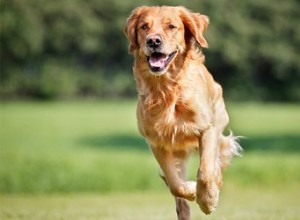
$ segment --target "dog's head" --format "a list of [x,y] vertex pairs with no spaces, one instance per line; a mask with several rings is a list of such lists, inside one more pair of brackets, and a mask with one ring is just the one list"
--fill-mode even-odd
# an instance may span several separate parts
[[192,13],[183,7],[155,6],[153,7],[139,7],[134,10],[128,19],[125,28],[125,33],[130,43],[129,48],[129,52],[136,55],[136,52],[145,56],[147,60],[150,72],[156,75],[160,75],[166,72],[171,64],[176,58],[179,53],[184,53],[189,46],[194,43],[194,39],[201,47],[208,47],[207,42],[203,36],[203,33],[207,28],[209,21],[207,16],[196,13]]

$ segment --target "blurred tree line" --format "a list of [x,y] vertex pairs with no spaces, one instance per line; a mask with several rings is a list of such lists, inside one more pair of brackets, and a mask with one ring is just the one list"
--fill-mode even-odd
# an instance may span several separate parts
[[226,97],[235,100],[294,101],[300,101],[300,61],[299,57],[300,39],[300,21],[299,0],[276,1],[266,0],[251,0],[246,1],[234,0],[207,0],[183,2],[178,0],[167,1],[149,0],[142,0],[137,2],[133,0],[29,0],[0,0],[1,66],[0,94],[2,98],[17,98],[30,97],[44,99],[67,98],[85,96],[108,97],[128,97],[136,95],[135,86],[131,68],[133,59],[127,52],[128,43],[123,33],[123,28],[130,11],[138,5],[183,5],[196,12],[200,12],[209,16],[211,23],[205,35],[209,44],[209,49],[205,49],[206,59],[206,64],[216,79],[223,85]]

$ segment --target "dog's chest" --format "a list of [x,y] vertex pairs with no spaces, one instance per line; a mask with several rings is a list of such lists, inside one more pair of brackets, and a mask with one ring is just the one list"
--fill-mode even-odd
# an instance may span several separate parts
[[178,102],[171,103],[167,106],[158,106],[150,112],[146,112],[147,123],[145,136],[153,142],[162,146],[166,147],[179,148],[186,147],[186,145],[195,146],[198,142],[198,138],[201,134],[201,131],[203,128],[202,122],[206,120],[201,116],[201,110],[194,107],[187,102],[176,101]]
[[164,136],[163,133],[167,136],[182,135],[191,135],[196,134],[198,133],[197,129],[198,121],[197,123],[199,116],[197,110],[192,108],[192,107],[185,103],[180,102],[176,102],[168,107],[165,111],[162,111],[158,117],[158,119],[155,124],[155,130],[160,134]]

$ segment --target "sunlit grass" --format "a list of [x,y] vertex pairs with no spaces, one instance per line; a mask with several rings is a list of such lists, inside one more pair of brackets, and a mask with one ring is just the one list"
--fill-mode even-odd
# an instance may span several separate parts
[[[84,219],[93,220],[114,220],[118,219],[129,220],[171,220],[176,219],[175,205],[173,199],[168,192],[136,192],[134,193],[93,194],[67,195],[69,194],[33,196],[0,196],[0,219],[5,220],[41,220],[59,220],[63,219],[78,220]],[[267,189],[261,189],[251,188],[246,189],[225,187],[222,192],[219,205],[216,211],[209,216],[205,216],[199,209],[195,202],[190,203],[191,209],[191,216],[193,220],[201,219],[218,220],[280,220],[294,220],[299,218],[300,214],[299,204],[300,202],[300,194],[298,189],[292,188],[283,188],[275,192]]]
[[[229,103],[228,106],[229,113],[231,117],[230,126],[238,131],[240,135],[250,138],[253,136],[257,137],[268,136],[289,136],[300,135],[300,104],[274,104],[238,103]],[[299,146],[300,149],[300,143]]]

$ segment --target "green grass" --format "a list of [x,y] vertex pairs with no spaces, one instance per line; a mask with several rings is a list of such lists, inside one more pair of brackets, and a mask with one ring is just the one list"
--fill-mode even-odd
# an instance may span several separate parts
[[[24,102],[0,102],[0,219],[152,219],[175,219],[175,214],[173,200],[165,186],[158,176],[158,166],[144,141],[137,132],[134,101],[79,102],[50,102],[46,103]],[[215,214],[208,218],[199,211],[196,204],[192,203],[192,219],[297,219],[300,214],[298,207],[300,203],[300,133],[300,105],[276,104],[245,104],[229,103],[228,107],[231,118],[230,128],[238,135],[246,136],[241,142],[245,150],[243,158],[235,158],[232,165],[225,173],[220,206]],[[190,162],[190,178],[195,179],[198,159],[195,155]]]
[[[146,144],[137,132],[135,114],[135,101],[113,101],[109,102],[34,103],[16,102],[1,103],[0,110],[0,142],[1,146],[0,163],[0,192],[5,193],[89,192],[96,192],[147,190],[164,190],[164,186],[157,176],[157,165]],[[248,137],[240,141],[245,149],[244,157],[235,160],[231,168],[226,171],[225,175],[226,181],[239,185],[246,186],[256,185],[280,187],[287,184],[296,185],[300,183],[300,165],[299,161],[300,147],[300,105],[294,105],[230,104],[229,109],[232,120],[230,126],[235,133]],[[195,176],[198,159],[194,158],[191,164],[191,179]]]
[[[153,170],[152,175],[156,177],[154,161],[150,156],[148,149],[142,138],[138,136],[135,123],[135,108],[133,102],[95,103],[88,103],[6,103],[1,105],[1,133],[0,140],[1,144],[0,191],[6,193],[19,193],[28,192],[33,193],[56,192],[91,191],[130,190],[149,188],[158,184],[156,178],[148,179],[147,172]],[[133,175],[132,180],[128,181],[128,175]],[[142,168],[138,169],[135,164],[141,164]],[[139,148],[136,152],[135,148]]]

